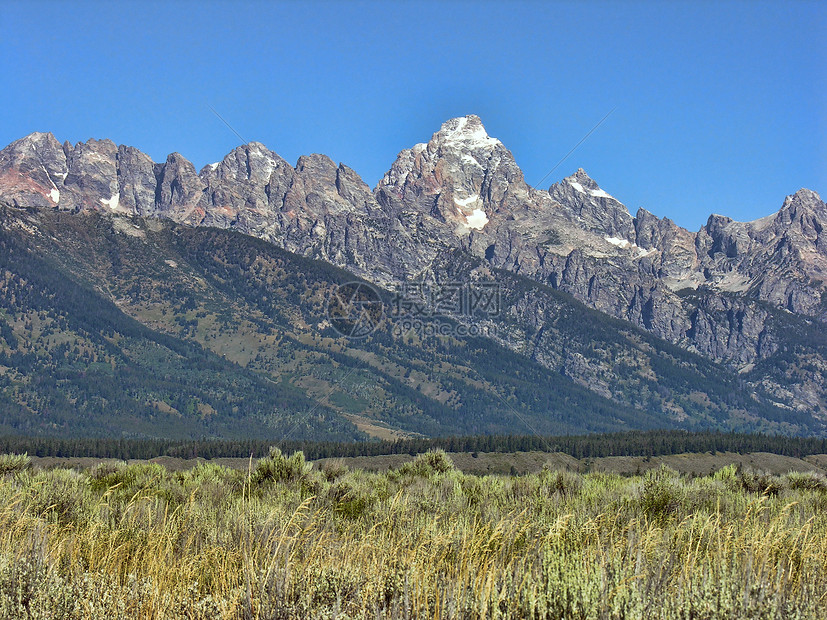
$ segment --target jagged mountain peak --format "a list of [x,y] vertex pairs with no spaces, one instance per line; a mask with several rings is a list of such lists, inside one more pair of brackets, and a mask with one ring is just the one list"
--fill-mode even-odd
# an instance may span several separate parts
[[325,154],[313,153],[313,154],[300,156],[297,162],[296,169],[298,172],[302,172],[308,169],[323,168],[328,169],[334,169],[338,168],[335,162]]
[[34,132],[10,144],[0,152],[0,186],[5,197],[14,204],[50,207],[57,205],[60,199],[60,188],[67,175],[67,152],[50,132]]
[[[380,202],[397,205],[401,209],[420,212],[449,228],[461,237],[485,228],[494,211],[510,212],[529,202],[528,190],[520,170],[511,154],[498,139],[490,137],[478,116],[468,115],[447,120],[427,143],[420,143],[400,152],[395,162],[377,186],[376,195]],[[519,201],[513,197],[520,194]]]
[[594,183],[596,186],[596,183],[581,166],[573,174],[565,178],[575,180],[585,184],[590,184]]
[[63,148],[51,132],[33,132],[13,142],[0,152],[0,156],[9,161],[14,160],[20,161],[24,158],[33,156],[37,159],[42,160],[44,156],[48,157],[52,152],[63,151]]
[[42,147],[63,149],[60,144],[51,132],[33,132],[8,144],[0,153],[4,154],[5,159],[9,159],[32,154]]
[[818,193],[805,187],[792,194],[787,196],[780,210],[769,215],[750,221],[738,221],[726,215],[715,213],[710,214],[705,229],[724,226],[731,226],[741,228],[748,227],[754,229],[764,228],[776,220],[789,224],[790,215],[794,218],[805,213],[817,215],[827,215],[827,205],[821,199]]
[[259,150],[259,151],[263,150],[269,152],[269,149],[263,143],[256,141],[252,141],[243,145],[249,150]]
[[37,144],[45,141],[58,143],[59,144],[54,136],[51,132],[40,132],[36,131],[31,133],[12,144],[22,143],[23,144]]
[[792,198],[797,198],[801,200],[812,200],[821,201],[821,197],[816,191],[806,188],[800,188],[796,193],[792,195]]
[[816,192],[808,189],[802,189],[786,198],[782,207],[773,218],[774,227],[779,233],[784,232],[802,235],[799,241],[806,239],[815,244],[815,248],[823,252],[827,249],[827,234],[824,230],[827,225],[827,206]]
[[239,145],[229,152],[223,159],[224,160],[232,159],[236,157],[240,154],[244,156],[257,156],[272,157],[276,155],[267,146],[260,142],[254,141]]
[[206,180],[215,177],[225,178],[234,180],[243,179],[263,184],[267,183],[271,174],[276,167],[289,165],[278,155],[259,142],[250,142],[238,146],[225,156],[222,161],[202,168],[200,175]]
[[439,131],[434,134],[431,139],[431,144],[453,146],[464,149],[492,148],[503,144],[497,139],[489,136],[480,118],[476,115],[466,115],[468,116],[454,118],[443,123]]
[[612,238],[616,238],[633,242],[635,237],[633,218],[624,204],[602,189],[583,169],[579,168],[575,173],[550,186],[548,191],[553,200],[559,203],[570,216],[592,231]]
[[443,123],[438,131],[433,134],[428,142],[418,143],[411,147],[400,152],[394,164],[379,183],[377,187],[400,186],[404,184],[411,171],[421,172],[422,168],[429,168],[429,163],[444,160],[450,161],[453,167],[469,167],[480,173],[497,166],[501,160],[513,165],[513,157],[500,140],[489,136],[479,116],[473,114],[449,119]]
[[586,172],[583,168],[579,168],[575,173],[563,179],[560,183],[552,185],[549,191],[551,193],[553,188],[562,184],[567,184],[582,194],[587,194],[595,198],[602,198],[609,199],[621,204],[618,200],[599,187],[599,186]]
[[90,138],[85,142],[80,142],[76,143],[75,148],[81,147],[85,147],[91,149],[101,146],[108,148],[115,148],[117,151],[117,146],[114,141],[108,138],[96,139],[98,138]]
[[810,211],[819,215],[827,215],[827,205],[821,199],[820,195],[811,189],[801,188],[794,194],[787,196],[781,209],[779,215],[786,211],[792,210],[797,211],[803,210]]

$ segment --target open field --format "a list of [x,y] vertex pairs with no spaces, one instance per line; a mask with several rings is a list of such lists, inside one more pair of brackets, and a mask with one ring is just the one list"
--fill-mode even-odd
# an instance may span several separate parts
[[312,467],[299,452],[288,458],[276,452],[239,470],[209,462],[176,472],[158,463],[101,463],[87,470],[33,468],[28,457],[0,456],[0,617],[31,618],[824,618],[827,612],[827,478],[818,473],[760,474],[728,466],[710,476],[688,477],[664,466],[630,478],[600,471],[583,474],[553,467],[523,476],[479,476],[460,472],[444,452],[430,452],[388,471],[374,473],[347,467],[341,458]]
[[[803,472],[808,471],[827,474],[827,455],[813,455],[797,458],[765,452],[740,454],[732,452],[690,453],[656,456],[618,456],[578,459],[566,454],[532,451],[524,452],[448,452],[449,456],[457,469],[467,474],[484,475],[488,474],[521,475],[540,472],[545,466],[581,473],[600,471],[629,475],[639,474],[665,465],[683,474],[700,475],[710,474],[731,464],[745,468],[780,475],[793,471]],[[337,462],[352,468],[375,472],[381,472],[400,467],[416,457],[409,454],[389,454],[385,455],[320,459],[315,462],[317,467],[324,467],[327,462]],[[70,468],[89,468],[101,463],[124,463],[118,460],[87,457],[30,457],[35,468],[65,467]],[[173,471],[184,471],[205,463],[205,459],[188,459],[163,456],[147,460],[127,460],[129,464],[158,463]],[[215,458],[208,462],[236,469],[247,469],[250,464],[248,458]],[[253,459],[254,466],[259,459]]]
[[[745,468],[779,475],[794,471],[812,471],[827,475],[827,455],[811,455],[802,459],[763,452],[741,454],[729,452],[703,453],[692,453],[646,457],[642,456],[615,456],[586,459],[578,459],[563,453],[536,452],[448,453],[456,467],[465,473],[481,475],[490,474],[520,475],[539,472],[546,466],[582,473],[598,471],[629,475],[642,473],[665,465],[683,474],[700,475],[710,474],[731,464]],[[410,454],[326,459],[340,461],[350,467],[376,471],[383,471],[400,466],[414,459]]]

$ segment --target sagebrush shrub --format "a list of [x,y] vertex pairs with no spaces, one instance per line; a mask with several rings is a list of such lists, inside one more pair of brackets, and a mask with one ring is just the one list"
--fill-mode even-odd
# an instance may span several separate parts
[[743,489],[751,493],[764,494],[771,496],[776,496],[783,490],[784,486],[782,479],[767,473],[745,470],[739,473],[738,479]]
[[415,459],[404,464],[395,471],[400,476],[407,476],[428,478],[437,474],[443,474],[456,468],[452,460],[444,450],[440,449],[435,449],[418,455]]
[[786,485],[791,489],[798,490],[827,492],[827,478],[822,474],[815,472],[790,472],[785,477]]
[[328,482],[332,482],[348,473],[349,469],[347,465],[345,465],[343,461],[339,459],[330,459],[324,463],[321,469],[323,475]]
[[563,469],[554,469],[550,465],[546,464],[540,474],[540,480],[549,493],[559,493],[564,496],[573,496],[581,491],[583,484],[583,479],[579,474]]
[[676,513],[685,495],[684,489],[679,479],[679,473],[662,464],[660,468],[651,470],[644,475],[640,493],[640,505],[646,515],[656,520],[663,520]]
[[31,459],[26,452],[23,454],[4,454],[0,455],[0,475],[11,474],[31,469],[32,465]]
[[290,457],[285,456],[279,448],[274,447],[269,450],[268,456],[259,460],[251,474],[250,481],[254,486],[260,486],[269,483],[288,483],[297,482],[307,477],[312,468],[312,463],[306,462],[304,455],[301,451],[294,452]]

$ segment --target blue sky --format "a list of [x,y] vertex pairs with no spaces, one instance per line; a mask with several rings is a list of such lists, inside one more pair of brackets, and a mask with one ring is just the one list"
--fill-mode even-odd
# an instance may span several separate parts
[[33,131],[51,131],[59,140],[84,141],[93,136],[135,146],[159,161],[176,150],[200,166],[219,160],[241,141],[209,111],[212,105],[246,140],[262,142],[293,164],[301,154],[321,152],[353,168],[373,187],[401,150],[428,139],[445,119],[472,113],[480,115],[489,133],[510,147],[528,182],[535,185],[609,110],[616,110],[542,185],[547,186],[581,167],[634,212],[640,205],[696,231],[712,211],[747,221],[778,210],[785,196],[805,186],[827,194],[827,4],[816,2],[550,2],[546,3],[396,2],[235,2],[5,2],[0,7],[0,86],[4,95],[0,120],[0,143],[6,144]]

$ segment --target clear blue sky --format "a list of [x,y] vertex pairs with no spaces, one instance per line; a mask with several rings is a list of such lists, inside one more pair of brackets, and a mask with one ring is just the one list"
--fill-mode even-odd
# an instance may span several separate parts
[[641,206],[695,230],[714,212],[748,221],[779,209],[785,195],[807,186],[827,196],[827,2],[594,2],[590,3],[346,2],[223,3],[215,2],[5,2],[0,5],[0,86],[4,95],[0,115],[0,143],[6,144],[33,131],[51,131],[62,142],[104,137],[140,148],[158,161],[177,150],[199,167],[220,159],[241,141],[210,112],[210,104],[248,141],[260,141],[292,163],[303,153],[322,152],[351,166],[373,187],[401,149],[428,139],[445,119],[475,112],[491,134],[510,148],[533,185],[613,107],[617,111],[544,183],[545,187],[581,167],[634,212]]

